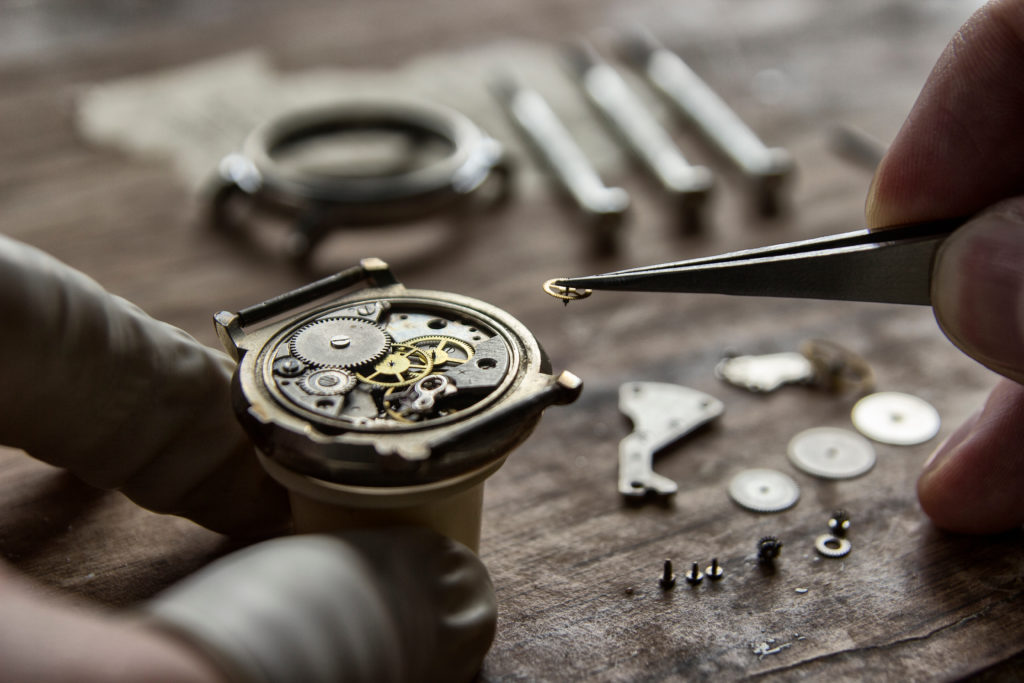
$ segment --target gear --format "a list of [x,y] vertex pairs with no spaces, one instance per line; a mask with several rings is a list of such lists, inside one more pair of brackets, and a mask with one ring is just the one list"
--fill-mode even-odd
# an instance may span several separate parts
[[454,337],[439,335],[428,335],[407,340],[404,344],[426,351],[428,356],[431,360],[435,370],[462,364],[471,359],[474,354],[474,349],[470,344]]
[[406,386],[427,375],[432,371],[434,365],[430,358],[429,352],[419,348],[405,344],[393,344],[390,353],[377,363],[372,370],[365,373],[357,373],[358,379],[372,385],[390,387]]
[[357,381],[355,375],[348,370],[324,369],[312,373],[303,377],[299,382],[299,386],[309,394],[327,396],[346,394],[356,386]]
[[315,368],[333,368],[340,369],[353,368],[373,362],[385,356],[391,347],[391,336],[372,322],[360,318],[340,317],[317,320],[298,329],[289,340],[289,350],[294,357]]

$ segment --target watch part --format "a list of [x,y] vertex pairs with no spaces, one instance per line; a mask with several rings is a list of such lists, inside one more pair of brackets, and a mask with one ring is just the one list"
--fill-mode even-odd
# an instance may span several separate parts
[[592,295],[593,290],[557,285],[557,278],[545,281],[542,286],[544,292],[555,298],[568,302],[583,299]]
[[801,353],[790,352],[762,355],[746,355],[727,357],[720,361],[715,368],[716,377],[731,384],[754,392],[765,393],[773,391],[786,384],[797,383],[811,383],[815,378],[815,370],[810,360]]
[[846,556],[852,550],[852,544],[848,539],[839,537],[829,534],[824,534],[816,538],[815,547],[818,553],[826,557],[833,558],[840,558]]
[[895,445],[914,445],[923,443],[933,438],[938,432],[941,425],[941,419],[936,409],[924,400],[912,395],[896,392],[879,392],[862,398],[854,405],[851,416],[854,425],[862,434],[878,442]]
[[654,454],[722,414],[725,406],[712,396],[689,388],[667,383],[647,382],[628,382],[621,385],[619,391],[619,406],[621,411],[632,420],[634,431],[621,441],[619,447],[619,471],[618,488],[621,495],[633,498],[649,494],[664,496],[675,494],[678,487],[674,481],[654,472],[652,463]]
[[446,311],[436,305],[424,306],[371,299],[318,313],[285,332],[266,347],[264,379],[279,403],[308,411],[310,418],[325,418],[349,429],[388,430],[410,428],[480,406],[513,373],[509,343],[495,326],[461,311]]
[[849,430],[831,427],[816,427],[801,432],[792,438],[788,446],[788,455],[791,462],[796,468],[810,475],[827,479],[847,479],[856,477],[866,473],[874,466],[876,459],[874,448],[866,439]]
[[770,469],[756,468],[744,470],[735,475],[728,486],[728,492],[733,501],[742,507],[755,512],[776,512],[785,510],[796,504],[800,495],[799,487],[794,480],[784,473]]
[[328,318],[314,321],[300,328],[290,339],[289,346],[293,356],[308,365],[316,367],[351,368],[367,364],[384,356],[390,348],[390,337],[386,332],[372,322],[359,318]]
[[302,377],[299,384],[302,389],[310,394],[326,396],[333,396],[345,394],[352,390],[356,384],[356,378],[351,372],[344,370],[327,369],[316,371]]

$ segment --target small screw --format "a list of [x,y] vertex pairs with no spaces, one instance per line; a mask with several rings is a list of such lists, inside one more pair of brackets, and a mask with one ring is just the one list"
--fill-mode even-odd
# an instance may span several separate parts
[[662,575],[659,580],[659,585],[666,590],[672,589],[676,583],[671,560],[666,559],[664,562],[663,571]]
[[694,562],[689,572],[685,576],[686,581],[691,585],[698,585],[703,579],[703,575],[699,569],[698,563]]
[[830,531],[836,536],[843,537],[850,528],[850,519],[848,513],[844,510],[835,510],[829,519],[827,524]]
[[711,564],[705,571],[707,577],[711,580],[715,581],[719,580],[723,577],[724,573],[718,562],[717,557],[712,559]]
[[779,556],[783,544],[780,540],[773,536],[766,536],[759,540],[758,545],[758,562],[765,565],[769,565],[773,564],[775,559]]

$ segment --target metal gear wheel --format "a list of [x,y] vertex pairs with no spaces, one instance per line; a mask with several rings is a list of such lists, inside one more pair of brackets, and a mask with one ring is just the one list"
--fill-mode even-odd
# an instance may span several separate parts
[[299,386],[309,394],[325,396],[330,396],[346,394],[356,386],[357,382],[355,375],[348,370],[330,369],[322,369],[303,376],[299,382]]
[[357,374],[358,379],[372,385],[388,387],[398,387],[408,385],[429,374],[434,367],[428,352],[416,347],[405,344],[393,344],[389,353],[369,370]]
[[298,329],[291,337],[288,343],[291,354],[311,367],[344,369],[358,367],[375,361],[385,356],[391,348],[391,336],[374,323],[360,318],[348,317],[319,319]]
[[427,352],[435,370],[461,364],[471,359],[475,353],[472,345],[457,338],[443,335],[429,335],[410,339],[404,342],[407,346],[413,346]]

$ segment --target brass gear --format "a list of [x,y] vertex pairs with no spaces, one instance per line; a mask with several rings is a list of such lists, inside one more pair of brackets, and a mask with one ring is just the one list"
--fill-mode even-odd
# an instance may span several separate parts
[[293,333],[288,341],[288,347],[292,356],[315,368],[330,368],[343,369],[359,367],[380,359],[390,350],[392,343],[390,335],[377,325],[362,318],[350,317],[318,319],[303,326]]
[[474,349],[472,345],[457,338],[443,335],[428,335],[406,340],[404,344],[418,348],[425,351],[430,359],[435,370],[465,363],[473,357]]
[[374,365],[373,369],[364,373],[356,373],[359,380],[372,385],[388,387],[399,387],[408,385],[432,372],[433,364],[427,351],[407,344],[393,344],[389,353]]

